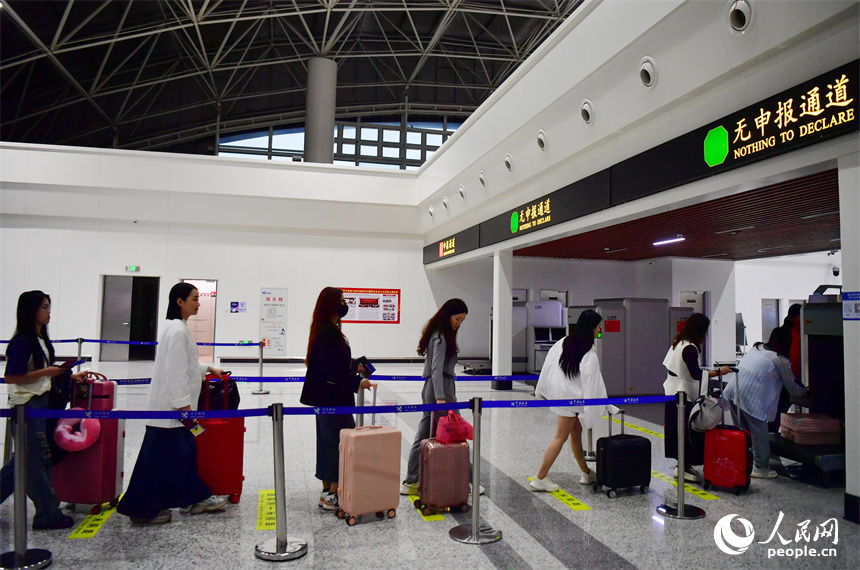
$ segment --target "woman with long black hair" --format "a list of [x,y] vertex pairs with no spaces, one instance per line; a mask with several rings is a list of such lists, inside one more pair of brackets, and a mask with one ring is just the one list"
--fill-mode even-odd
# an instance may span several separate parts
[[[582,313],[570,334],[555,344],[548,352],[535,391],[536,397],[540,399],[583,399],[606,398],[607,394],[600,368],[594,342],[602,330],[602,317],[593,310],[587,310]],[[551,411],[557,414],[556,430],[552,440],[546,449],[540,468],[530,484],[532,490],[554,492],[560,487],[549,479],[548,473],[568,438],[576,461],[582,473],[580,484],[592,484],[596,479],[596,473],[589,468],[585,460],[581,437],[583,423],[587,429],[593,426],[604,410],[603,406],[551,407]]]
[[[699,354],[707,336],[710,319],[701,313],[693,313],[687,319],[680,333],[675,336],[663,363],[667,370],[667,378],[663,383],[665,396],[673,396],[680,391],[685,391],[685,418],[689,418],[694,402],[699,396],[703,372],[699,365]],[[702,482],[702,475],[692,466],[704,464],[704,433],[686,429],[684,480],[690,482]],[[665,404],[664,430],[665,434],[665,457],[678,459],[677,404],[672,401]],[[729,367],[723,366],[718,370],[705,371],[706,378],[730,373]],[[680,470],[677,466],[674,471],[674,477],[678,479]]]
[[[191,430],[196,424],[195,420],[147,419],[145,436],[127,489],[116,510],[130,517],[133,523],[146,524],[166,523],[171,520],[171,508],[187,508],[190,514],[218,511],[226,505],[227,497],[215,496],[199,476],[196,443]],[[197,345],[187,325],[187,320],[198,312],[200,306],[198,289],[187,283],[177,283],[170,290],[166,321],[162,324],[146,407],[147,410],[160,410],[190,411],[196,408],[204,377],[207,372],[219,376],[223,373],[221,369],[199,362]]]
[[[5,382],[9,385],[8,398],[10,406],[24,405],[28,409],[36,410],[52,407],[50,402],[53,379],[61,380],[70,370],[53,365],[55,355],[47,330],[51,312],[51,298],[40,290],[24,292],[19,296],[17,308],[17,328],[6,350]],[[50,479],[52,456],[47,436],[47,418],[31,418],[26,419],[27,433],[27,492],[36,509],[32,525],[33,529],[62,529],[71,527],[74,523],[72,517],[63,514],[59,507],[60,501],[51,488]],[[0,504],[14,491],[14,456],[0,469]],[[70,375],[73,382],[83,381],[84,373]],[[26,442],[16,442],[17,446],[23,446]]]
[[[456,337],[459,329],[468,314],[468,308],[462,300],[454,298],[445,302],[442,306],[424,326],[418,345],[417,353],[425,358],[425,364],[422,376],[425,380],[422,395],[422,404],[438,404],[456,402],[455,371],[458,349]],[[404,495],[417,494],[418,485],[420,450],[421,441],[430,437],[431,429],[431,413],[424,411],[408,459],[407,475],[401,486],[400,492]],[[436,423],[440,418],[440,414],[436,414]]]
[[[305,405],[321,407],[355,406],[355,395],[359,389],[369,389],[373,386],[365,376],[370,374],[361,363],[356,373],[351,370],[352,361],[350,345],[341,331],[341,319],[349,312],[341,290],[333,287],[326,287],[320,292],[313,313],[305,362],[307,370],[300,401]],[[322,481],[323,487],[318,506],[325,510],[337,510],[339,506],[338,496],[339,476],[339,453],[340,433],[341,429],[352,429],[356,427],[353,415],[337,415],[317,414],[316,419],[317,446],[316,451],[316,477]]]

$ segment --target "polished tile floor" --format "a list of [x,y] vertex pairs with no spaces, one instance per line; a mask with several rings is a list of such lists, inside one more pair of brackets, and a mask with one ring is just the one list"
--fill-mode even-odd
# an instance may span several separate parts
[[[647,495],[620,493],[614,500],[578,483],[580,474],[569,448],[563,451],[549,475],[569,497],[530,492],[528,477],[534,476],[555,427],[555,416],[547,409],[485,409],[482,422],[481,477],[487,493],[480,499],[480,523],[502,531],[502,541],[482,546],[459,544],[448,537],[450,528],[471,521],[471,513],[444,514],[440,520],[425,520],[403,496],[395,519],[361,521],[353,528],[317,506],[321,486],[314,477],[315,433],[312,416],[286,416],[284,425],[288,535],[308,542],[307,556],[280,565],[297,568],[668,568],[860,568],[860,533],[857,526],[842,519],[844,489],[837,480],[828,485],[803,483],[785,476],[770,480],[754,480],[749,492],[740,496],[712,489],[708,495],[685,493],[686,502],[706,510],[702,520],[665,519],[654,511],[659,504],[676,501],[677,488],[670,483],[674,461],[664,459],[660,406],[629,406],[628,433],[642,434],[651,439],[654,475]],[[172,523],[149,527],[133,526],[127,518],[114,512],[92,538],[70,539],[71,531],[30,531],[29,546],[51,550],[55,568],[116,569],[272,567],[280,564],[255,559],[254,545],[274,537],[274,532],[257,530],[260,491],[274,489],[271,419],[263,417],[246,419],[243,495],[239,504],[229,505],[224,512],[191,516],[174,511]],[[722,552],[715,543],[715,526],[730,514],[748,520],[756,535],[746,551],[732,555]],[[275,401],[297,407],[300,384],[269,384],[269,395],[252,395],[256,385],[242,384],[242,408],[262,408]],[[532,388],[516,382],[512,391],[491,391],[488,382],[463,382],[457,385],[460,401],[477,395],[486,399],[532,399]],[[379,394],[379,402],[420,403],[421,382],[383,382]],[[402,430],[402,472],[418,421],[417,413],[379,418]],[[114,378],[147,377],[152,363],[123,364],[96,364],[96,368]],[[126,481],[133,467],[144,431],[142,422],[128,421],[125,460]],[[13,550],[13,499],[0,506],[0,551]],[[141,410],[145,402],[146,386],[121,386],[117,409]],[[419,375],[421,366],[381,365],[378,374]],[[266,365],[265,376],[303,374],[300,366]],[[257,375],[257,365],[231,365],[234,374]],[[736,518],[727,536],[746,534]],[[606,420],[595,428],[594,439],[607,433]],[[77,524],[85,523],[86,513],[73,513]],[[5,398],[5,385],[0,385],[0,397]],[[835,528],[837,535],[823,533]]]

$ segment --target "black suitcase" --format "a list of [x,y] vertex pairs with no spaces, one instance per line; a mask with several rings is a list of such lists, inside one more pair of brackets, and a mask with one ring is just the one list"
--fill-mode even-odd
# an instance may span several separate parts
[[624,434],[624,413],[621,409],[621,434],[612,436],[612,414],[609,412],[609,437],[599,438],[597,442],[597,480],[593,488],[595,492],[601,492],[605,488],[608,497],[615,498],[618,489],[638,487],[640,492],[644,494],[648,492],[651,478],[651,444],[648,439],[640,436]]

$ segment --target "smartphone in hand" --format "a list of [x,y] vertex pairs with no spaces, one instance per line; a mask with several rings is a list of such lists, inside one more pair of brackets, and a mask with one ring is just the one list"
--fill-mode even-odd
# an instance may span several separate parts
[[70,369],[81,364],[85,363],[85,359],[79,360],[75,358],[69,358],[62,363],[56,366],[65,369]]

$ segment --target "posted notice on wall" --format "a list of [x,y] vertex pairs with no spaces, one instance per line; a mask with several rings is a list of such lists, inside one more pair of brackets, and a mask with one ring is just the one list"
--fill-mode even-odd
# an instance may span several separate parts
[[860,292],[842,292],[843,308],[843,320],[860,320]]
[[376,323],[399,324],[400,320],[400,301],[401,289],[395,289],[341,288],[349,311],[342,321],[348,323]]
[[263,343],[263,356],[286,356],[287,299],[288,290],[284,288],[262,288],[261,292],[260,315],[260,338]]

